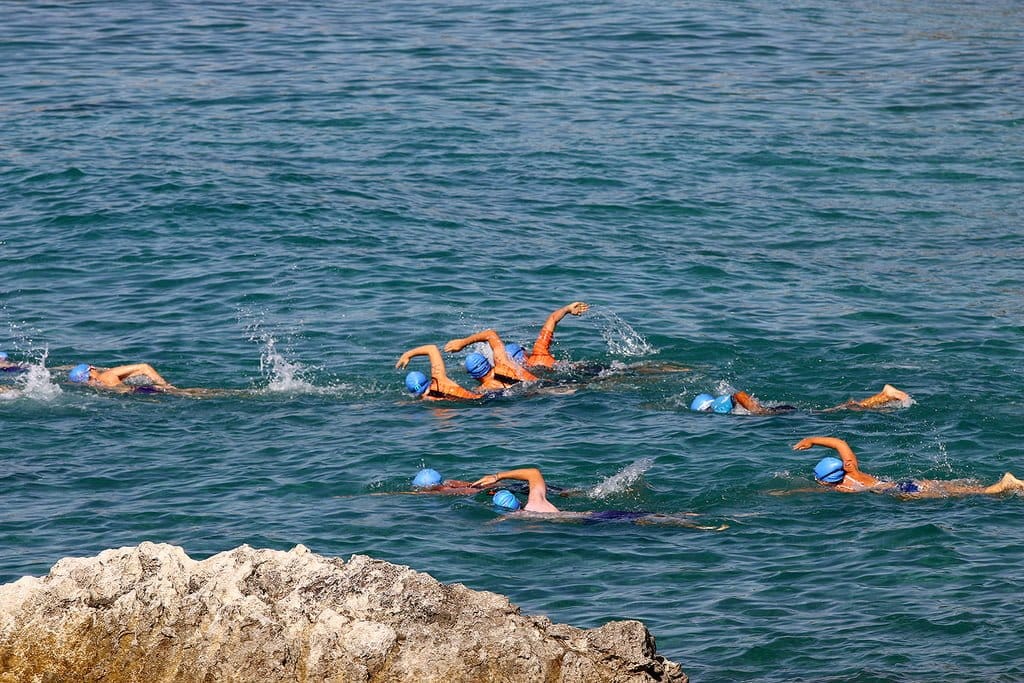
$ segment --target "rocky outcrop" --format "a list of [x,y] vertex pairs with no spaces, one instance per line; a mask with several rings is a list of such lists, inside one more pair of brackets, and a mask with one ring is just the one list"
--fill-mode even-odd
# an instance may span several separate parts
[[512,682],[687,681],[679,666],[656,654],[652,635],[638,621],[618,621],[588,631],[553,623],[542,617],[524,615],[503,596],[440,583],[428,575],[358,554],[345,561],[316,555],[300,545],[288,552],[242,547],[196,562],[177,546],[143,543],[138,546],[105,551],[93,558],[64,558],[44,578],[24,578],[0,588],[0,682],[51,681],[157,682],[164,681],[508,681]]

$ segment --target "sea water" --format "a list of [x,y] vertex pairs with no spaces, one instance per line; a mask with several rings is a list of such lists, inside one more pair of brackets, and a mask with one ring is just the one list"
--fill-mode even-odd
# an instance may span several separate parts
[[[0,580],[43,574],[59,559],[148,540],[182,545],[196,559],[244,544],[285,550],[300,542],[325,555],[367,554],[510,597],[525,611],[583,627],[636,617],[696,681],[1015,681],[1024,678],[1021,608],[1024,497],[910,500],[819,491],[810,470],[825,451],[793,452],[791,444],[811,434],[843,437],[878,477],[994,480],[1007,470],[1024,473],[1022,437],[1024,14],[1018,2],[754,2],[277,3],[0,3],[0,109],[0,346],[30,371],[0,378],[12,391],[0,393]],[[429,405],[409,399],[395,364],[402,351],[491,328],[527,347],[550,312],[577,299],[592,310],[560,322],[553,349],[565,365],[538,386],[479,403]],[[498,515],[487,499],[397,495],[423,465],[465,480],[513,467],[538,466],[551,483],[581,493],[553,500],[566,509],[691,513],[720,533],[667,525],[553,524]],[[148,361],[176,386],[233,389],[207,399],[101,393],[66,383],[65,369],[82,361],[101,366]],[[774,417],[691,414],[692,396],[740,389],[802,410]],[[910,408],[880,412],[818,411],[878,391],[886,382],[914,395]],[[469,388],[461,353],[445,356],[449,374]]]

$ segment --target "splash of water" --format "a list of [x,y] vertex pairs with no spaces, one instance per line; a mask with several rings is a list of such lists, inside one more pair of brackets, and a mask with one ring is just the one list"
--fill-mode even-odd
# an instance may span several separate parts
[[316,386],[304,376],[309,370],[300,363],[288,360],[277,348],[277,341],[274,334],[264,329],[262,321],[263,313],[242,308],[239,312],[239,321],[244,322],[250,341],[263,344],[260,354],[259,367],[261,375],[267,379],[267,386],[263,391],[269,393],[308,394],[331,393],[336,389],[332,387],[326,388]]
[[601,334],[607,345],[609,352],[616,355],[631,357],[643,356],[651,354],[657,351],[646,339],[619,316],[611,312],[591,307],[590,313],[602,321]]
[[297,393],[318,393],[324,390],[314,385],[303,377],[306,368],[298,362],[289,361],[277,350],[276,341],[272,336],[266,334],[263,340],[264,345],[260,358],[260,373],[268,379],[267,391],[272,392]]
[[716,396],[729,395],[736,393],[736,388],[727,381],[721,380],[715,384],[714,392]]
[[52,401],[63,393],[59,385],[53,382],[51,375],[45,364],[48,354],[48,350],[44,349],[35,360],[24,366],[28,369],[15,379],[20,386],[22,396],[32,399],[43,401]]
[[608,477],[587,491],[587,497],[594,499],[605,498],[629,490],[653,464],[653,458],[642,458],[630,464],[617,473]]

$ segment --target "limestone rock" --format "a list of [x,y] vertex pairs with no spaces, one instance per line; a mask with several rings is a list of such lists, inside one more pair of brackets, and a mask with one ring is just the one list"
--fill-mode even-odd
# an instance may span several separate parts
[[26,577],[0,588],[0,682],[92,681],[154,683],[166,681],[416,681],[602,682],[687,681],[679,666],[656,654],[653,637],[639,621],[618,621],[588,631],[553,623],[543,617],[525,616],[503,596],[440,583],[427,574],[357,554],[347,561],[315,555],[301,545],[288,552],[241,547],[195,562],[180,547],[145,542],[137,546],[104,551],[94,558],[64,558],[43,578]]

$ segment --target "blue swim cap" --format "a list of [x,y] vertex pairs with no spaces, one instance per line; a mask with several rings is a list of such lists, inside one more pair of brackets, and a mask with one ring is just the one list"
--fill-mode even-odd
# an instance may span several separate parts
[[466,357],[465,364],[467,372],[476,379],[482,378],[490,372],[492,368],[491,364],[484,355],[475,352],[470,354]]
[[730,395],[723,395],[714,399],[711,405],[712,411],[716,413],[729,413],[733,408],[733,403]]
[[0,351],[0,360],[7,360],[9,357],[7,353],[5,352]]
[[712,403],[715,399],[711,394],[705,393],[701,393],[694,398],[690,405],[690,409],[693,411],[699,412],[710,411]]
[[814,472],[816,479],[822,482],[833,484],[841,482],[844,478],[845,472],[842,461],[838,458],[833,456],[828,456],[821,459],[814,468]]
[[68,376],[71,382],[82,383],[87,382],[90,378],[90,366],[85,363],[77,365],[69,371]]
[[405,385],[408,391],[417,397],[426,392],[430,385],[429,379],[421,372],[417,371],[410,371],[405,378]]
[[526,358],[524,348],[515,343],[505,344],[506,351],[509,357],[513,359],[517,363],[521,365],[525,364]]
[[499,507],[514,511],[520,509],[520,504],[517,498],[509,491],[505,489],[502,489],[495,493],[492,499],[492,503]]
[[436,470],[429,468],[424,468],[418,472],[412,481],[412,486],[419,488],[424,488],[434,486],[442,482],[442,476]]

